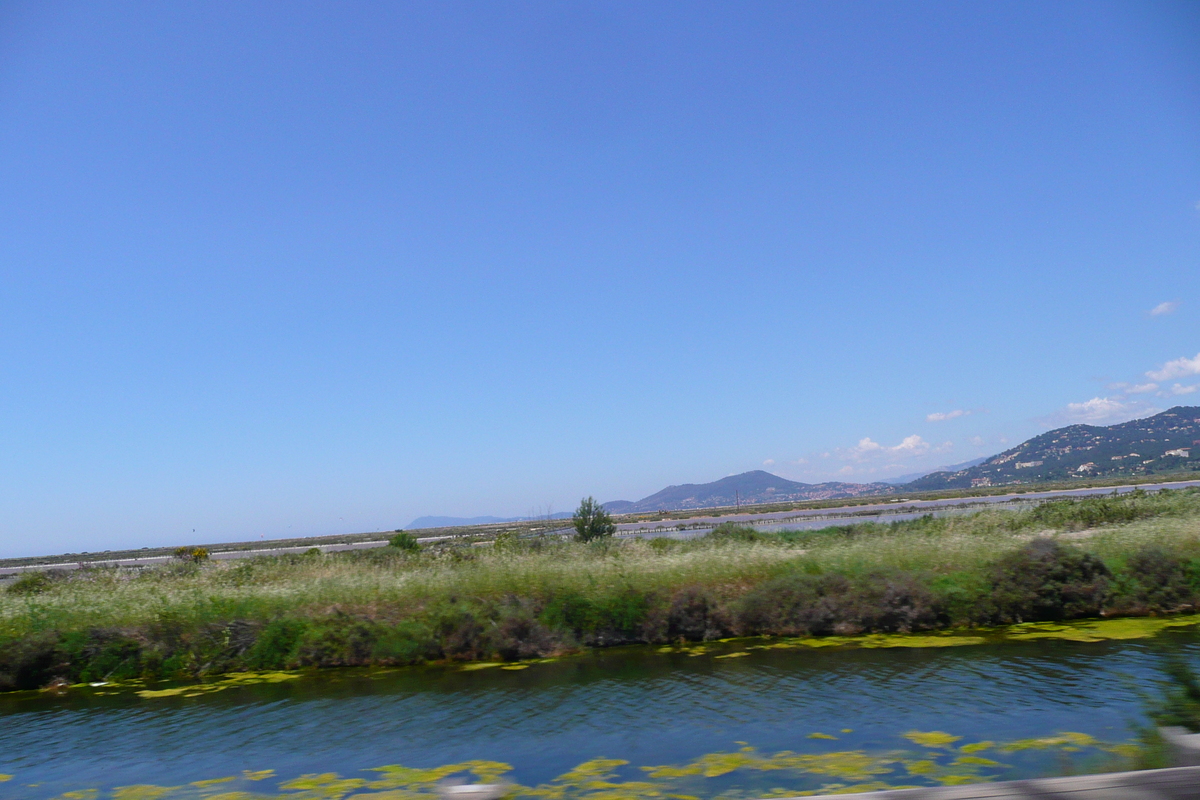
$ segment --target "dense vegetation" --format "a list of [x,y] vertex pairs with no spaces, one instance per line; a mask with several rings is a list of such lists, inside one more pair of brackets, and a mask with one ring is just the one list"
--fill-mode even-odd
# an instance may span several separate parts
[[606,644],[712,639],[740,635],[814,635],[912,631],[1106,615],[1162,614],[1200,607],[1200,492],[1189,490],[1053,501],[1023,512],[991,510],[969,515],[776,534],[726,525],[697,541],[600,539],[591,543],[505,537],[485,546],[462,544],[415,549],[407,539],[377,550],[212,562],[191,558],[140,573],[110,569],[26,574],[0,593],[0,689],[37,688],[57,679],[73,682],[148,677],[188,678],[239,670],[370,664],[404,664],[432,660],[524,659]]

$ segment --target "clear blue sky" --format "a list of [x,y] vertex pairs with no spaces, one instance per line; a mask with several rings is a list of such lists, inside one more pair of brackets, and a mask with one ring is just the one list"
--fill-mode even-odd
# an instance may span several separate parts
[[581,496],[634,500],[672,483],[701,482],[759,467],[798,480],[871,480],[983,455],[1068,421],[1112,422],[1184,402],[1199,405],[1200,269],[1200,5],[1185,2],[929,3],[473,2],[456,3],[3,3],[0,21],[0,555],[391,529],[424,514],[511,515],[572,508]]

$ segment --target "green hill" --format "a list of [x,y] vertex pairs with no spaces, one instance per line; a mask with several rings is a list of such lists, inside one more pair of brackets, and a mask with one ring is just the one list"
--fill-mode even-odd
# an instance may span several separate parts
[[755,470],[703,484],[672,485],[639,501],[615,501],[604,504],[611,513],[634,513],[732,506],[739,502],[745,505],[751,504],[806,501],[888,494],[895,491],[895,487],[884,483],[859,484],[838,482],[808,484],[791,481],[761,470]]
[[978,465],[957,471],[933,473],[905,485],[908,490],[919,491],[1037,483],[1085,478],[1141,477],[1150,475],[1195,470],[1200,475],[1200,407],[1179,406],[1151,417],[1110,426],[1071,425],[1037,436]]

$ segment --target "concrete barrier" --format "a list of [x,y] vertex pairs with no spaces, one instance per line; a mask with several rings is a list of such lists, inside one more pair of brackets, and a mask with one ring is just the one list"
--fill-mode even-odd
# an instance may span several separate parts
[[1186,729],[1181,727],[1160,727],[1159,732],[1168,747],[1170,763],[1176,766],[1200,766],[1200,734],[1190,732]]
[[1160,800],[1192,800],[1200,797],[1200,765],[1177,768],[966,785],[837,795],[810,796],[806,800],[844,800],[849,797],[858,800]]

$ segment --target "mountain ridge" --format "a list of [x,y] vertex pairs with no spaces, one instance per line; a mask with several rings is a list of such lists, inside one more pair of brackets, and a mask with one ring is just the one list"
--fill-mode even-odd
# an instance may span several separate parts
[[905,485],[909,490],[920,491],[1039,483],[1085,478],[1138,477],[1160,473],[1200,470],[1200,406],[1177,406],[1153,416],[1107,426],[1075,424],[1035,436],[972,467],[952,472],[932,473]]
[[[1048,431],[996,455],[922,473],[913,473],[884,482],[861,483],[829,482],[810,484],[788,480],[763,470],[753,470],[706,483],[672,485],[637,501],[615,500],[602,504],[612,514],[646,513],[732,506],[893,495],[898,493],[1056,482],[1090,478],[1137,477],[1169,472],[1200,471],[1200,406],[1177,406],[1153,416],[1108,426],[1076,424]],[[522,521],[530,518],[474,517],[470,518],[428,516],[413,521],[411,529]],[[552,517],[565,519],[572,515],[564,511]]]
[[881,482],[865,484],[838,482],[811,484],[792,481],[762,470],[754,470],[723,478],[709,483],[673,485],[638,501],[612,501],[603,504],[610,513],[643,513],[659,511],[674,511],[745,504],[749,505],[776,502],[791,502],[847,498],[867,495],[895,493],[897,487]]

